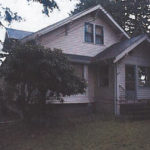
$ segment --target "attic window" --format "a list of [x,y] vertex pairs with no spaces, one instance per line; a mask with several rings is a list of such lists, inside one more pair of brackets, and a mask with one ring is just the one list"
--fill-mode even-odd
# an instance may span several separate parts
[[104,36],[103,27],[102,26],[89,23],[85,23],[85,42],[89,43],[98,44],[104,44]]
[[94,41],[94,36],[93,35],[94,31],[93,24],[87,23],[85,23],[85,42],[93,43]]
[[96,25],[95,28],[95,40],[96,44],[103,44],[104,43],[103,40],[103,27],[98,25]]

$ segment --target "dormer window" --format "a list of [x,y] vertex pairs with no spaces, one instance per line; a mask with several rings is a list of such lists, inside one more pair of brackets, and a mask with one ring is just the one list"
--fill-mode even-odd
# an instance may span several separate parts
[[85,42],[89,43],[98,44],[104,44],[103,28],[102,26],[89,23],[85,23]]
[[94,42],[94,35],[93,37],[94,29],[93,31],[94,27],[93,29],[93,24],[87,23],[85,23],[85,42],[92,43]]

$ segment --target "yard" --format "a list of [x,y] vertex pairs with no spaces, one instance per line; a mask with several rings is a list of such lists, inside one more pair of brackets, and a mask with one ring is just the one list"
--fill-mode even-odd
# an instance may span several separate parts
[[0,126],[0,150],[142,150],[140,149],[146,150],[150,150],[150,120],[146,121],[121,121],[113,119],[105,119],[98,116],[97,117],[87,118],[69,119],[65,121],[61,121],[56,123],[57,124],[52,124],[43,128],[39,127],[38,128],[32,127],[27,127],[21,123],[14,125]]

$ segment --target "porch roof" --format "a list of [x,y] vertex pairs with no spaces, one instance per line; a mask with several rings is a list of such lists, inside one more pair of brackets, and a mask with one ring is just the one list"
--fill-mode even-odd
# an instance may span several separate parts
[[134,37],[130,39],[128,39],[124,41],[118,42],[120,43],[115,43],[115,44],[106,49],[102,52],[97,55],[93,58],[93,62],[98,62],[111,59],[114,60],[114,63],[121,59],[124,56],[138,45],[148,38],[145,34],[141,34],[141,35]]

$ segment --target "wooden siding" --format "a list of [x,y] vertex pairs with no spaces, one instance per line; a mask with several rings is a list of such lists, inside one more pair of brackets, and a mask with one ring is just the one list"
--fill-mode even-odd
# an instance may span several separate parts
[[[49,48],[57,48],[63,50],[64,53],[71,54],[87,56],[95,56],[106,48],[119,41],[119,37],[112,27],[112,26],[105,22],[102,18],[98,17],[95,20],[95,14],[94,16],[90,15],[87,15],[73,22],[66,26],[64,26],[53,31],[43,36],[38,38],[37,41],[38,42],[42,45]],[[84,65],[84,70],[86,81],[87,79],[88,86],[85,94],[81,95],[77,95],[63,98],[65,99],[64,103],[87,103],[95,101],[95,97],[97,97],[97,99],[104,98],[113,100],[113,86],[111,86],[107,89],[96,89],[98,88],[94,86],[97,85],[96,76],[96,69],[98,68],[93,68],[93,66],[90,66]],[[100,25],[104,27],[104,44],[102,45],[98,45],[87,43],[85,43],[84,38],[84,26],[85,22],[89,22],[95,24]],[[78,73],[80,69],[76,69]],[[80,67],[76,65],[76,67]],[[112,85],[112,80],[111,83]]]
[[[130,54],[124,58],[120,61],[118,62],[117,67],[118,72],[117,72],[118,94],[118,100],[125,100],[125,66],[126,64],[138,66],[150,66],[150,52],[148,48],[143,45],[144,43],[134,49],[131,54]],[[139,100],[150,99],[150,88],[148,87],[139,87],[137,83],[137,92],[136,90],[137,95],[137,99]],[[136,70],[136,76],[138,76],[138,72]]]
[[[46,47],[53,48],[57,48],[62,49],[64,53],[71,54],[81,55],[88,56],[94,56],[98,54],[98,53],[102,51],[106,48],[119,41],[119,39],[117,35],[114,31],[112,27],[104,21],[98,17],[95,20],[95,17],[91,17],[91,15],[87,15],[87,16],[81,18],[77,20],[66,26],[64,26],[53,31],[39,38],[38,41],[41,44]],[[95,24],[100,25],[104,27],[104,45],[98,45],[87,43],[84,42],[84,24],[85,22],[89,22]]]
[[[74,95],[62,98],[64,99],[64,101],[63,103],[65,104],[74,103],[90,103],[94,102],[94,81],[95,77],[94,76],[95,74],[92,68],[93,67],[87,66],[89,65],[79,64],[75,64],[75,62],[72,66],[74,67],[76,75],[81,77],[82,68],[83,70],[84,77],[87,82],[87,88],[85,93],[83,94]],[[60,104],[62,103],[56,100],[47,100],[47,103],[51,103]]]

